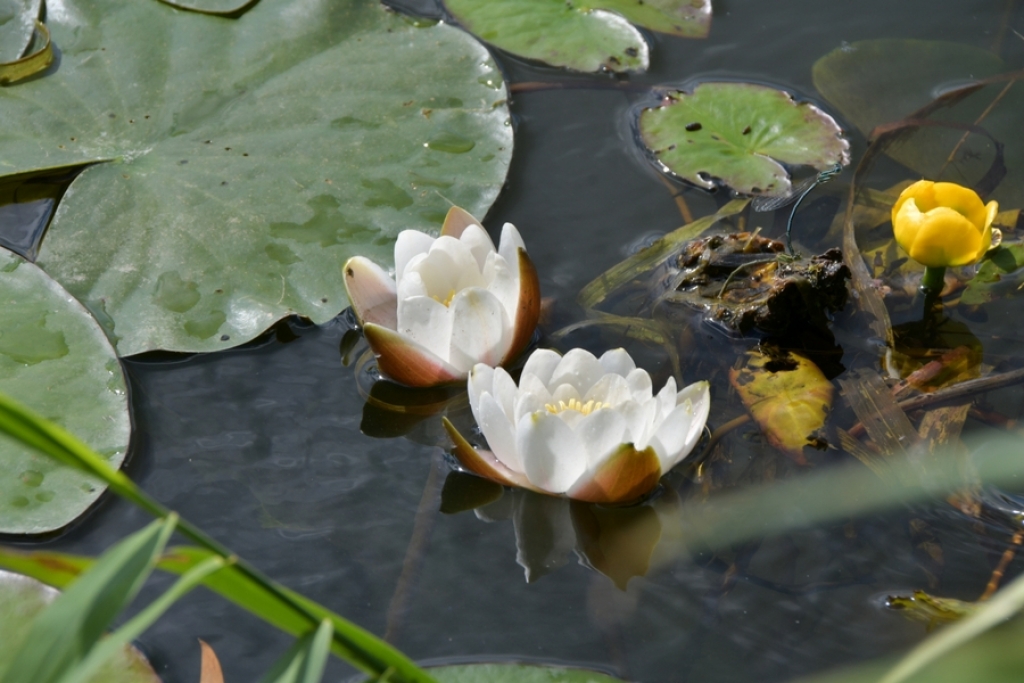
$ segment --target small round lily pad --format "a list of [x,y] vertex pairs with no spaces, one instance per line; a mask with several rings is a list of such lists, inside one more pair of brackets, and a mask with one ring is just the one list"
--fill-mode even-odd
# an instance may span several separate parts
[[848,143],[834,119],[813,104],[796,101],[786,92],[758,84],[708,82],[696,86],[692,92],[674,91],[667,94],[660,106],[643,110],[640,115],[639,128],[643,142],[663,169],[708,190],[720,182],[743,194],[776,196],[787,195],[792,185],[784,165],[808,165],[820,171],[848,162]]
[[[10,252],[0,249],[0,390],[72,432],[105,457],[113,468],[121,466],[127,450],[131,426],[124,375],[113,348],[93,316],[45,272]],[[106,488],[101,482],[5,437],[0,437],[0,534],[38,534],[58,530],[75,520],[94,503]]]

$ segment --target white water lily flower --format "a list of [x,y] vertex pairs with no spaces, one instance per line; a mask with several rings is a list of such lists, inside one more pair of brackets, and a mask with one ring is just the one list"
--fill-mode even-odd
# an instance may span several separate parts
[[591,502],[606,503],[631,501],[652,490],[662,476],[691,452],[699,439],[710,410],[709,384],[703,380],[677,391],[673,377],[655,396],[649,374],[638,367],[624,349],[614,349],[597,358],[583,349],[573,349],[563,357],[552,350],[536,350],[526,362],[518,386],[505,370],[477,364],[469,375],[468,390],[471,409],[491,449],[487,451],[474,449],[446,418],[445,425],[456,446],[455,455],[468,470],[500,483]]
[[376,356],[381,373],[408,386],[424,387],[464,380],[476,363],[497,366],[514,359],[527,347],[538,321],[540,301],[538,277],[515,226],[504,224],[498,249],[480,223],[464,210],[454,206],[448,213],[439,238],[412,229],[401,232],[395,246],[395,279],[367,258],[355,256],[344,265],[345,285],[354,311],[362,325],[365,337]]

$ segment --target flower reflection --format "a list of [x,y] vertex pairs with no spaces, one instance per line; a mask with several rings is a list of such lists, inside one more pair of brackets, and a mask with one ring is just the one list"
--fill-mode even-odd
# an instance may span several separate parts
[[533,582],[567,564],[575,553],[579,563],[609,577],[619,589],[625,590],[632,577],[642,576],[676,556],[681,549],[682,521],[679,499],[674,491],[668,490],[641,505],[624,507],[609,507],[547,496],[524,490],[505,490],[495,499],[493,489],[477,488],[478,484],[494,485],[454,472],[446,482],[442,496],[442,508],[452,513],[458,508],[465,509],[465,500],[481,500],[474,512],[479,519],[489,522],[511,519],[515,530],[517,563],[524,568],[526,582]]
[[353,308],[382,373],[395,381],[415,388],[462,381],[476,363],[498,366],[516,358],[528,345],[537,323],[540,303],[538,278],[518,231],[510,224],[504,225],[498,249],[477,220],[460,208],[451,208],[438,238],[411,229],[401,232],[395,246],[395,279],[382,268],[364,257],[354,257],[345,264],[345,284]]

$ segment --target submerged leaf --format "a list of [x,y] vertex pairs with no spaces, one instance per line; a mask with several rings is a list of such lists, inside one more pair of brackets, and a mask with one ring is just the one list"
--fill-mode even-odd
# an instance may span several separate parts
[[[819,91],[866,135],[876,127],[903,121],[900,134],[885,144],[884,152],[922,177],[937,181],[948,181],[974,188],[987,199],[996,199],[1005,209],[1024,205],[1024,187],[1015,175],[1024,165],[1024,144],[1019,135],[1019,114],[1024,106],[1024,88],[1019,71],[999,75],[1008,68],[990,51],[962,44],[932,41],[886,39],[858,42],[822,57],[814,66],[814,82]],[[1001,182],[1008,172],[1010,182]]]
[[711,83],[697,85],[692,92],[670,92],[659,107],[645,109],[641,112],[639,126],[643,142],[667,170],[701,187],[713,188],[716,179],[740,193],[775,196],[788,194],[792,183],[783,164],[812,166],[820,172],[848,161],[848,143],[833,118],[808,102],[796,103],[788,93],[761,85],[745,83]]
[[50,17],[50,28],[62,51],[60,70],[17,86],[17,98],[0,90],[0,174],[92,164],[71,183],[40,249],[38,263],[103,320],[123,356],[158,348],[182,351],[211,351],[245,343],[286,315],[297,314],[324,323],[348,305],[339,266],[355,252],[384,260],[400,229],[437,226],[452,201],[482,216],[503,183],[513,146],[501,78],[482,45],[445,24],[419,29],[369,0],[335,3],[263,0],[236,21],[180,12],[162,3],[67,0],[65,10]]
[[[124,375],[113,349],[91,314],[37,267],[0,248],[0,380],[4,392],[69,429],[104,456],[108,464],[119,469],[126,453],[131,429]],[[107,488],[92,477],[4,438],[0,442],[0,534],[37,534],[58,530],[81,516]]]
[[747,353],[746,365],[730,370],[730,381],[771,444],[798,462],[805,463],[803,447],[821,442],[814,435],[823,426],[832,402],[833,386],[813,362],[796,352],[788,351],[765,353],[754,350]]

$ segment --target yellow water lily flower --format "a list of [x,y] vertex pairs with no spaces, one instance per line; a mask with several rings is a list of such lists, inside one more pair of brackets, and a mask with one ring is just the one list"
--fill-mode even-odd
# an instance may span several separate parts
[[892,220],[895,238],[900,247],[915,261],[932,268],[964,266],[979,261],[992,244],[992,223],[998,211],[998,204],[994,200],[985,205],[976,192],[955,183],[921,180],[904,189],[892,208]]

